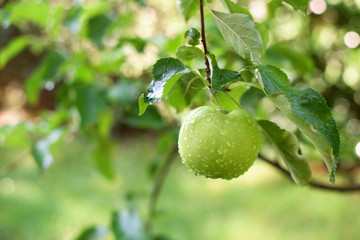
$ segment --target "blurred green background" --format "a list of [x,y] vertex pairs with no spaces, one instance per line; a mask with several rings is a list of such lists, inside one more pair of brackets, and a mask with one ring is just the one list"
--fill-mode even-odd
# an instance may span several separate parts
[[[0,1],[0,240],[62,239],[115,239],[112,229],[112,213],[136,206],[144,225],[148,218],[148,206],[155,179],[167,155],[176,145],[176,135],[180,122],[189,111],[188,106],[205,104],[201,93],[193,103],[183,99],[183,105],[172,106],[170,101],[149,108],[145,115],[138,117],[137,99],[152,79],[151,67],[159,57],[175,57],[177,48],[186,43],[184,32],[191,27],[199,28],[199,17],[197,13],[186,22],[177,9],[177,1],[139,0],[48,1],[34,0]],[[359,193],[342,193],[299,187],[285,178],[275,169],[260,160],[243,176],[231,181],[213,180],[195,176],[186,169],[177,156],[164,184],[152,222],[154,239],[194,240],[281,239],[360,239]],[[287,73],[294,87],[312,87],[323,95],[333,112],[342,140],[341,163],[338,169],[337,185],[352,185],[360,182],[360,0],[312,0],[306,15],[277,0],[233,1],[249,9],[255,21],[260,23],[266,47],[261,63],[279,66]],[[256,105],[251,111],[256,118],[269,119],[298,136],[304,156],[309,160],[314,179],[328,183],[328,174],[320,156],[293,124],[286,120],[267,98],[256,98]],[[216,55],[220,66],[234,70],[240,70],[245,64],[224,41],[210,14],[205,13],[208,48]],[[264,138],[262,152],[272,159],[278,158],[274,149]],[[87,228],[100,225],[98,237],[81,235]],[[213,0],[212,8],[225,12],[221,1]],[[205,68],[201,60],[188,63],[199,68]]]

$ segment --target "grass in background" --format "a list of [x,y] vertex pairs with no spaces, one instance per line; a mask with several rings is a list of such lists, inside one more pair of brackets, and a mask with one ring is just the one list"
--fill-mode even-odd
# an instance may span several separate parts
[[[360,232],[356,229],[360,224],[360,210],[358,206],[360,198],[359,194],[345,194],[302,188],[285,180],[273,169],[259,161],[245,175],[232,181],[207,179],[203,177],[198,177],[188,172],[178,159],[172,167],[159,200],[159,211],[154,221],[154,231],[170,237],[174,240],[191,240],[286,239],[330,239],[352,240],[360,238]],[[149,165],[156,157],[154,136],[130,137],[120,141],[114,154],[114,159],[118,175],[115,181],[109,182],[100,175],[96,169],[91,155],[92,147],[84,140],[79,139],[70,143],[63,144],[61,151],[57,152],[54,164],[45,174],[40,174],[33,160],[29,159],[18,169],[7,176],[0,178],[0,240],[21,240],[74,239],[84,228],[94,225],[109,225],[111,212],[126,206],[126,197],[129,192],[134,193],[141,213],[145,218],[148,198],[152,185],[148,172]],[[17,151],[0,151],[7,160],[17,155]],[[13,180],[15,188],[10,194],[7,189]],[[114,239],[110,234],[107,239]]]

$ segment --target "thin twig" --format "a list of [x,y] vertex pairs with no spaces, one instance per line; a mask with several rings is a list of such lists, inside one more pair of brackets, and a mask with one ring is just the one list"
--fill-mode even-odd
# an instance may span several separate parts
[[201,41],[203,45],[204,51],[204,56],[206,67],[205,71],[206,73],[206,80],[207,80],[210,85],[211,83],[211,78],[210,80],[211,73],[209,61],[207,57],[208,52],[207,47],[205,32],[204,12],[203,1],[203,0],[199,0],[200,12],[201,31]]
[[3,172],[2,170],[1,175],[6,175],[18,168],[27,158],[26,159],[26,154],[28,154],[28,150],[25,151],[19,155],[16,159],[5,166],[3,168]]
[[174,146],[171,150],[167,155],[164,162],[155,179],[148,206],[148,220],[146,224],[146,228],[149,234],[151,235],[152,226],[151,221],[152,223],[152,219],[156,212],[157,202],[167,175],[172,164],[176,158],[178,151],[177,146]]
[[[314,188],[331,191],[344,192],[353,192],[360,191],[360,185],[339,186],[335,186],[327,185],[311,180],[309,184],[309,187]],[[292,178],[290,172],[284,168],[277,162],[272,161],[266,157],[260,154],[259,154],[258,158],[262,160],[279,170],[285,176],[291,181],[292,181]]]

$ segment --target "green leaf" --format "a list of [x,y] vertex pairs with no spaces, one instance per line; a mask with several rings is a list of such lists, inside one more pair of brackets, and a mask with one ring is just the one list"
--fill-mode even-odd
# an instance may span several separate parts
[[261,36],[254,23],[248,15],[240,14],[239,13],[231,14],[223,13],[211,10],[212,15],[218,28],[222,34],[225,40],[242,58],[251,60],[251,61],[259,63],[263,49],[263,44]]
[[150,84],[148,88],[148,92],[146,96],[141,96],[139,100],[139,107],[140,111],[139,114],[144,112],[146,109],[146,104],[152,105],[158,103],[169,93],[171,89],[179,78],[184,74],[190,72],[190,69],[184,66],[184,65],[180,60],[173,58],[164,58],[157,61],[153,67],[152,74],[154,79]]
[[241,6],[232,2],[231,0],[222,0],[223,3],[229,12],[230,13],[238,13],[247,15],[252,19],[253,19],[251,14],[248,10],[248,9]]
[[106,35],[108,27],[113,23],[113,21],[110,17],[105,14],[100,14],[90,19],[87,26],[88,28],[87,37],[100,49],[104,48],[103,47],[103,43],[102,41],[104,36]]
[[[227,111],[231,111],[239,108],[240,100],[241,96],[245,93],[247,89],[244,86],[241,85],[231,88],[231,91],[227,92],[228,93],[222,92],[220,92],[216,94],[217,97],[223,109]],[[232,97],[238,104],[236,104],[232,99],[231,100],[227,94],[230,94]]]
[[269,47],[266,51],[266,53],[262,60],[263,65],[268,63],[280,67],[286,67],[296,71],[299,75],[303,75],[307,73],[312,73],[314,69],[314,64],[312,60],[309,55],[304,52],[297,51],[294,47],[288,44],[284,43],[279,43]]
[[75,240],[99,240],[104,239],[108,231],[108,230],[106,227],[102,226],[92,226],[94,227],[85,228],[87,229],[83,230]]
[[177,6],[179,11],[186,21],[188,21],[191,17],[195,15],[199,8],[199,1],[197,0],[177,0]]
[[138,81],[132,80],[121,80],[123,81],[117,83],[114,85],[108,90],[107,97],[109,101],[118,105],[122,107],[126,107],[137,101],[138,97],[140,93],[140,88],[142,85],[142,83]]
[[64,133],[63,129],[58,128],[53,131],[46,137],[34,143],[31,151],[34,158],[41,170],[45,170],[49,168],[53,161],[53,156],[51,152],[52,147],[58,142],[63,135]]
[[94,158],[98,169],[102,175],[110,180],[114,180],[115,174],[114,167],[112,161],[112,156],[111,156],[113,148],[113,142],[108,138],[103,138],[99,137],[94,151]]
[[336,167],[339,160],[340,148],[340,139],[338,130],[330,109],[328,107],[324,98],[319,93],[312,89],[307,88],[303,89],[292,89],[286,74],[276,67],[270,66],[257,66],[255,71],[258,71],[257,77],[261,84],[265,93],[276,105],[280,109],[284,115],[297,125],[300,130],[305,134],[316,147],[322,155],[330,174],[330,180],[333,184],[335,181],[335,177]]
[[252,87],[246,91],[241,97],[240,102],[241,105],[244,109],[252,114],[255,114],[257,110],[258,105],[262,98],[265,96],[263,92],[259,89],[255,87]]
[[99,114],[107,107],[106,89],[102,86],[91,84],[79,83],[74,85],[76,93],[76,106],[79,112],[81,120],[81,127],[85,127],[89,124],[97,122]]
[[166,124],[163,119],[161,114],[159,112],[154,106],[150,106],[147,110],[141,117],[138,115],[139,109],[136,107],[131,108],[129,111],[125,111],[124,113],[125,117],[123,122],[129,126],[130,126],[141,129],[160,129],[166,127]]
[[299,143],[295,135],[284,130],[278,127],[275,123],[265,120],[261,120],[257,122],[263,130],[267,136],[273,143],[289,170],[294,181],[301,186],[305,186],[309,184],[311,177],[311,172],[308,164],[304,158],[299,154]]
[[138,115],[140,116],[144,114],[146,110],[149,106],[149,104],[145,103],[145,96],[146,95],[142,94],[141,95],[139,98],[138,103],[139,107],[139,111]]
[[148,239],[146,235],[144,226],[142,221],[136,209],[131,208],[129,209],[123,209],[122,211],[114,213],[112,219],[112,229],[116,240],[144,240]]
[[30,21],[36,24],[41,27],[44,27],[50,22],[49,19],[51,15],[51,11],[49,4],[45,1],[30,0],[26,1],[22,1],[11,6],[10,12],[11,10],[10,21],[12,23],[21,23],[25,21]]
[[220,69],[217,64],[217,62],[214,54],[208,54],[209,58],[210,58],[211,72],[211,80],[212,86],[214,93],[217,93],[222,91],[231,83],[237,81],[239,81],[241,76],[240,72],[224,69]]
[[194,98],[204,86],[204,84],[200,78],[200,77],[192,73],[188,73],[182,76],[181,76],[177,82],[171,90],[168,95],[166,101],[168,104],[178,109],[179,110],[188,106],[191,104]]
[[33,125],[28,122],[24,122],[11,126],[7,125],[0,127],[0,145],[4,146],[5,147],[29,147],[31,144],[31,140],[29,136],[29,134],[34,127]]
[[74,34],[78,34],[81,30],[81,19],[80,21],[83,11],[83,7],[80,5],[75,5],[67,11],[67,14],[65,19],[64,24],[70,31],[70,32]]
[[195,59],[202,59],[204,58],[204,54],[202,50],[197,47],[193,46],[181,45],[176,51],[176,57],[185,62],[185,61],[189,61]]
[[21,36],[10,41],[0,52],[0,69],[2,69],[7,63],[10,60],[21,52],[28,46],[29,42],[29,38],[25,36]]
[[45,58],[40,66],[37,70],[35,70],[27,80],[25,85],[25,89],[27,94],[28,101],[32,104],[37,104],[40,92],[45,85],[49,82],[54,83],[58,82],[61,78],[62,75],[60,70],[62,66],[66,59],[63,55],[57,52],[50,52]]
[[187,43],[192,46],[199,45],[200,43],[200,41],[199,40],[201,35],[200,34],[196,28],[190,28],[189,30],[185,32],[185,39],[187,39]]
[[306,13],[307,10],[309,5],[310,0],[284,0],[284,2],[288,3],[290,5],[296,10],[300,10],[305,13]]

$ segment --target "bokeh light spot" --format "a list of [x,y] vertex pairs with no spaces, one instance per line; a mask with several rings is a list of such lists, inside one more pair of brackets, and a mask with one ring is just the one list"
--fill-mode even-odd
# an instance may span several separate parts
[[326,10],[327,9],[327,5],[325,1],[323,0],[313,0],[311,1],[309,6],[311,11],[316,14],[319,15],[323,14]]
[[358,33],[351,31],[352,32],[347,32],[344,37],[344,41],[346,45],[350,48],[355,48],[359,46],[360,44],[360,37]]

